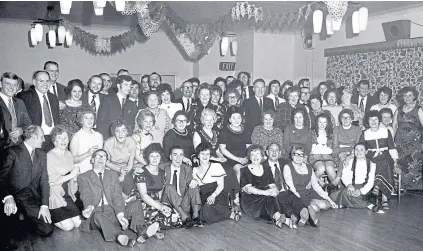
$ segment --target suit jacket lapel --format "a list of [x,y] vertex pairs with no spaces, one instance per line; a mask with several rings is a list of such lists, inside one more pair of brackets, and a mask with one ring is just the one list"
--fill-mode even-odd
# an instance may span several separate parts
[[179,180],[179,187],[182,197],[184,194],[186,189],[187,189],[186,185],[186,181],[185,179],[186,175],[186,171],[184,165],[181,165],[180,169]]
[[5,111],[8,112],[10,114],[8,107],[8,105],[4,102],[2,98],[0,96],[0,106],[3,107],[3,111],[4,109],[3,114]]

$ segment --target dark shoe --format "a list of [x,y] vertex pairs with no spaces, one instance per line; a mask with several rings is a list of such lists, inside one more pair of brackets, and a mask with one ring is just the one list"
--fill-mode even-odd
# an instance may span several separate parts
[[319,220],[317,214],[312,206],[309,206],[308,209],[310,218],[309,219],[310,225],[314,227],[318,227],[319,223]]
[[187,229],[192,228],[194,225],[194,223],[191,218],[187,218],[184,222],[183,220],[183,226]]
[[193,220],[195,228],[196,227],[198,227],[203,228],[204,226],[204,225],[201,219],[197,217],[198,218],[194,218]]
[[306,224],[309,219],[309,213],[307,208],[303,208],[300,212],[300,217],[301,217],[299,221],[298,222],[298,226],[302,226],[301,227],[306,225]]

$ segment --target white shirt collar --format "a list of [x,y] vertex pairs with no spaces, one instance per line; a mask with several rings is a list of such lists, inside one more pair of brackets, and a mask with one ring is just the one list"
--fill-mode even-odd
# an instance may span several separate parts
[[[36,92],[40,98],[41,103],[42,102],[41,98],[42,99],[44,95],[47,96],[48,92],[44,94],[43,94],[36,89],[35,90]],[[46,97],[47,99],[48,101],[48,97]]]
[[13,98],[11,96],[10,98],[1,92],[0,91],[0,96],[3,100],[7,107],[9,104],[9,99]]
[[24,144],[30,154],[31,154],[31,152],[35,149],[32,147],[24,141]]

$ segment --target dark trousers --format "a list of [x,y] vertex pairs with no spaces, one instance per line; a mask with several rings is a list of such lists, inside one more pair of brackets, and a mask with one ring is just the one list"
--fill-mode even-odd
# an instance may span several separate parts
[[[101,211],[101,207],[96,208],[91,216],[90,227],[92,229],[96,229],[101,231],[106,242],[107,241],[115,241],[118,235],[123,233],[121,226],[116,216],[116,213],[112,207],[108,205],[104,205],[104,211]],[[125,210],[124,214],[125,218],[129,221],[129,226],[128,228],[139,235],[141,235],[141,231],[145,228],[146,224],[144,219],[144,215],[142,206],[141,201],[137,200],[132,202],[125,206]]]
[[41,198],[38,192],[31,188],[25,188],[18,193],[14,195],[15,201],[20,212],[23,214],[25,222],[29,229],[39,235],[44,237],[49,236],[53,233],[54,228],[53,224],[45,223],[41,216],[38,220],[39,211],[41,206]]
[[165,186],[162,197],[162,201],[172,205],[173,208],[177,208],[181,205],[182,210],[189,215],[190,213],[190,209],[197,205],[201,205],[201,200],[199,188],[198,186],[192,189],[187,187],[186,190],[185,194],[179,195],[177,192],[176,188],[172,185],[168,184],[170,185],[165,185]]
[[280,192],[278,196],[277,195],[278,202],[283,209],[286,216],[289,217],[292,215],[296,215],[298,218],[301,210],[306,207],[300,198],[299,198],[291,191],[282,191],[284,192]]

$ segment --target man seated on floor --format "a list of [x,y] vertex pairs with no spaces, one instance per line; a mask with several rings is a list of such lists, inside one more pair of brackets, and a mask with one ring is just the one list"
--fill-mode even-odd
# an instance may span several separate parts
[[280,147],[277,143],[273,143],[268,146],[266,153],[268,159],[263,163],[263,167],[268,167],[271,171],[275,180],[275,183],[279,191],[277,198],[280,206],[283,206],[285,215],[287,217],[284,223],[290,227],[296,229],[297,227],[297,222],[301,226],[305,225],[309,218],[308,208],[302,203],[301,199],[296,196],[292,191],[288,190],[285,184],[283,176],[283,169],[285,165],[289,162],[281,157],[282,151],[281,153]]
[[[137,242],[144,243],[148,238],[156,233],[159,229],[159,224],[155,223],[146,228],[142,206],[140,200],[132,201],[126,205],[118,179],[118,173],[109,169],[105,169],[105,165],[108,159],[108,155],[106,151],[102,149],[98,149],[92,154],[91,161],[94,168],[78,176],[78,183],[81,199],[85,208],[82,213],[86,220],[80,225],[80,230],[89,233],[91,229],[99,229],[102,233],[105,241],[117,241],[120,245],[132,247]],[[130,231],[126,231],[128,228],[137,234],[136,241],[127,234],[133,235]]]
[[[165,163],[162,167],[165,171],[165,186],[161,201],[168,203],[174,207],[181,217],[185,228],[190,228],[195,225],[201,227],[202,225],[199,215],[199,211],[201,206],[201,201],[199,189],[197,181],[193,179],[192,168],[182,162],[184,155],[184,150],[178,146],[174,146],[170,152],[170,157],[171,163]],[[190,209],[192,209],[192,220],[190,216]]]
[[[50,212],[48,207],[49,203],[50,188],[48,179],[46,154],[40,149],[44,141],[44,133],[40,126],[30,125],[25,130],[23,134],[24,142],[21,144],[12,146],[6,149],[6,158],[2,159],[3,167],[0,171],[0,196],[4,204],[4,213],[8,216],[12,216],[18,212],[23,215],[26,225],[32,231],[43,237],[50,236],[53,232],[54,228],[51,222]],[[9,225],[8,228],[14,228]],[[6,222],[2,221],[2,225]]]

